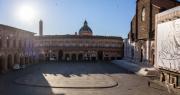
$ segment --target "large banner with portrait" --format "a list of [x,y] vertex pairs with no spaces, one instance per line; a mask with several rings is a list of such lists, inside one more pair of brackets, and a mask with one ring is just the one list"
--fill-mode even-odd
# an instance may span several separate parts
[[157,48],[156,55],[157,53],[156,58],[156,65],[158,68],[162,68],[174,71],[179,71],[180,73],[180,19],[176,19],[176,20],[166,22],[158,24],[157,27],[157,35],[156,40],[157,42],[156,47],[157,45],[156,50]]

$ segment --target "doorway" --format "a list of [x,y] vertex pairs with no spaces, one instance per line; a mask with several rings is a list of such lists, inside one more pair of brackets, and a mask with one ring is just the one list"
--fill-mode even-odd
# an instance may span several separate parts
[[103,51],[98,51],[98,60],[103,60]]
[[58,61],[62,61],[63,55],[63,51],[61,50],[59,50],[58,55]]
[[8,55],[7,61],[7,65],[8,69],[11,69],[12,65],[12,55]]
[[140,52],[140,62],[144,61],[143,60],[143,49],[141,49]]

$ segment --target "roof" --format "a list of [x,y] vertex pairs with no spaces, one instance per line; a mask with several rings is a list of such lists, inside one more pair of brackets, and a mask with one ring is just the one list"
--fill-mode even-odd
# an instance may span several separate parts
[[83,27],[80,28],[79,32],[84,32],[85,31],[92,32],[91,28],[89,27],[87,21],[85,19]]
[[0,24],[0,28],[1,27],[7,28],[15,30],[22,32],[26,32],[32,34],[36,34],[36,33],[25,30],[14,27],[2,24]]
[[123,40],[122,37],[112,36],[101,36],[97,35],[93,36],[89,36],[75,35],[45,35],[41,36],[35,36],[38,38],[45,38],[43,39],[48,38],[54,39],[57,38],[80,38],[84,39],[82,38],[91,39],[97,39],[95,38],[100,39],[116,39]]

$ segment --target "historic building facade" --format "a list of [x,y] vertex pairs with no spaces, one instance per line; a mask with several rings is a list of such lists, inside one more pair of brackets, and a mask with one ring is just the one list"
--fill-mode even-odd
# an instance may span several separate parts
[[76,61],[80,61],[87,60],[91,61],[102,60],[109,60],[120,59],[123,55],[123,41],[121,37],[101,36],[93,36],[93,33],[91,29],[88,25],[87,21],[85,21],[83,26],[80,28],[79,33],[80,34],[75,33],[75,35],[46,35],[36,36],[35,38],[36,42],[35,46],[36,46],[39,52],[39,59],[42,61],[64,61],[62,60],[70,61],[68,60]]
[[132,20],[131,25],[131,30],[128,35],[128,44],[130,44],[131,51],[129,52],[132,59],[135,63],[142,63],[146,64],[148,63],[152,65],[154,65],[155,47],[154,43],[155,39],[154,34],[155,36],[155,15],[168,9],[178,6],[180,4],[175,0],[137,0],[136,3],[136,13]]
[[4,25],[0,25],[0,72],[5,72],[11,69],[12,69],[14,64],[27,64],[34,63],[35,61],[35,56],[34,43],[33,36],[34,38],[34,33],[27,31],[19,29]]
[[12,69],[16,64],[25,65],[33,63],[49,61],[64,61],[62,60],[69,61],[81,61],[85,60],[89,61],[104,60],[113,60],[122,58],[123,54],[123,40],[121,37],[103,36],[93,36],[93,33],[91,29],[88,25],[87,21],[85,21],[83,26],[79,29],[79,34],[75,33],[75,35],[43,35],[43,24],[42,20],[40,20],[39,25],[39,36],[35,36],[33,32],[31,32],[16,28],[5,25],[0,25],[0,72],[5,72]]

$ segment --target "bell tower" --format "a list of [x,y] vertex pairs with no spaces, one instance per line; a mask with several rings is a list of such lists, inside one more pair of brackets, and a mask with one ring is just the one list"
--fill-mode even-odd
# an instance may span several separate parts
[[39,22],[39,36],[43,36],[43,21],[41,19]]

